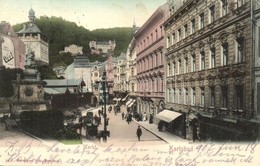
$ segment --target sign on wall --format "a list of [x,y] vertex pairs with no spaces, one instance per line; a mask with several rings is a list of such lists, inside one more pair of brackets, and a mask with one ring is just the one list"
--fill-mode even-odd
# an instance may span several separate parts
[[15,61],[14,46],[13,42],[8,38],[3,36],[2,51],[2,59],[3,65],[7,68],[15,68]]

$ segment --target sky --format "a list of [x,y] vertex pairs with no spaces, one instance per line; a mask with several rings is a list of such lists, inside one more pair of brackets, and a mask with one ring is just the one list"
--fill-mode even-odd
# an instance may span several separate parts
[[36,18],[40,18],[40,16],[45,16],[49,17],[53,16],[60,17],[68,21],[75,22],[78,26],[82,26],[90,30],[105,28],[122,27],[132,27],[134,20],[137,26],[142,26],[145,22],[156,10],[160,6],[166,3],[168,0],[0,0],[0,21],[4,21],[8,22],[12,25],[19,23],[28,22],[28,13],[31,8],[35,11]]

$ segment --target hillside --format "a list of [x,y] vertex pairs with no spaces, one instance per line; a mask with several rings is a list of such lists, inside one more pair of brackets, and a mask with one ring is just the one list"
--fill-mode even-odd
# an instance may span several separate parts
[[[58,51],[64,50],[64,47],[71,44],[75,44],[81,46],[83,46],[83,50],[84,54],[89,55],[90,50],[89,47],[89,41],[93,40],[102,41],[115,40],[117,45],[116,47],[114,56],[119,56],[121,52],[125,52],[131,40],[132,36],[132,28],[128,27],[104,29],[99,29],[91,31],[81,26],[77,26],[77,23],[67,21],[60,17],[54,17],[56,16],[49,17],[43,16],[36,20],[36,25],[39,27],[43,34],[47,36],[49,40],[49,52],[50,64],[53,65],[63,63],[70,63],[71,59],[67,57],[64,57],[66,62],[61,62],[61,58]],[[13,26],[13,28],[16,32],[22,29],[23,24],[18,24]],[[90,57],[91,61],[98,60],[102,61],[106,59],[97,57]]]

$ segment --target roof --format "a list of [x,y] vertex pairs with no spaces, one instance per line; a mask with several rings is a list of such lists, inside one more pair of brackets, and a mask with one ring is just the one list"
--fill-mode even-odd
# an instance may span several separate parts
[[36,34],[40,33],[41,33],[41,32],[37,25],[33,23],[28,23],[30,24],[24,25],[24,28],[16,33],[20,34],[24,34],[29,33],[29,34],[34,33],[38,33]]
[[67,88],[44,88],[44,92],[50,94],[64,94],[66,92]]
[[73,87],[73,86],[75,87],[81,85],[82,82],[85,82],[81,79],[61,79],[49,80],[51,79],[47,80],[48,79],[44,80],[43,80],[45,84],[44,87]]

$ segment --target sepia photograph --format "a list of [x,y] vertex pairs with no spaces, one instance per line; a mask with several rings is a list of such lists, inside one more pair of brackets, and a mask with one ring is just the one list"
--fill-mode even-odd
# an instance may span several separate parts
[[260,135],[260,0],[115,0],[0,0],[0,166],[33,166],[37,165],[48,166],[232,166],[260,166],[260,149],[259,145]]

